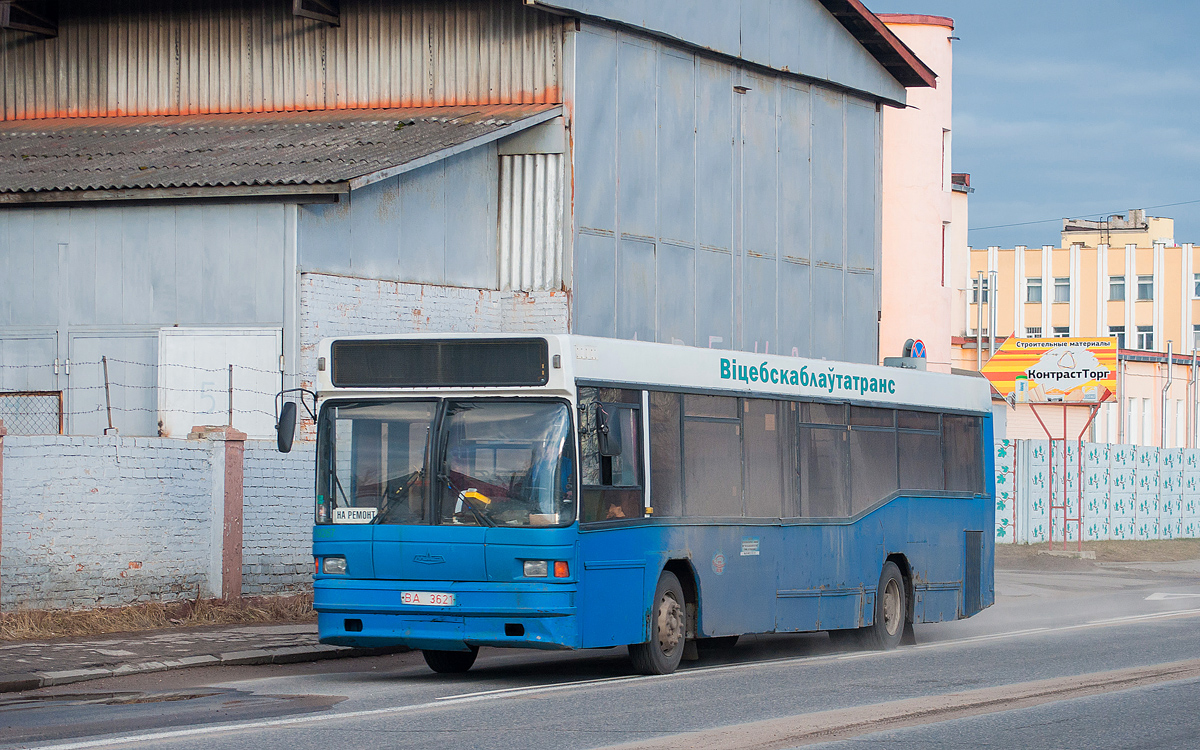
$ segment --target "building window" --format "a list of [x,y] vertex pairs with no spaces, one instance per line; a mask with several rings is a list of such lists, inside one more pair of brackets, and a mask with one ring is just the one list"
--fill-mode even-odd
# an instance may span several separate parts
[[1137,348],[1141,350],[1153,350],[1154,346],[1153,331],[1153,326],[1137,326]]
[[1041,336],[1042,332],[1041,327],[1026,327],[1025,331],[1028,338],[1037,338]]
[[1194,287],[1193,296],[1196,298],[1200,298],[1200,273],[1196,273],[1194,276]]
[[1153,300],[1153,275],[1139,275],[1137,282],[1137,300]]
[[1121,349],[1125,348],[1125,336],[1126,334],[1124,326],[1110,326],[1108,330],[1109,337],[1117,337],[1117,347]]
[[1042,278],[1026,278],[1027,292],[1026,303],[1041,303],[1043,298],[1042,295]]
[[1200,325],[1193,325],[1193,350],[1200,349]]
[[977,278],[972,281],[972,304],[980,304],[980,283],[982,283],[983,298],[982,301],[983,304],[988,304],[989,281],[986,279],[981,280]]
[[1069,327],[1063,326],[1064,327],[1054,326],[1053,329],[1053,337],[1058,338],[1065,338],[1070,336],[1070,331]]
[[1109,276],[1109,301],[1125,301],[1125,276]]
[[1069,277],[1056,277],[1054,280],[1054,303],[1065,303],[1070,301],[1070,281]]

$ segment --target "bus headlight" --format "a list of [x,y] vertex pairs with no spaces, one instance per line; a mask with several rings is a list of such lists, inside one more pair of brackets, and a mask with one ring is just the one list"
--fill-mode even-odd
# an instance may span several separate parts
[[523,562],[524,577],[547,577],[549,570],[548,561],[544,560],[527,560]]
[[323,560],[323,573],[333,575],[345,575],[347,572],[347,565],[345,557],[325,557]]

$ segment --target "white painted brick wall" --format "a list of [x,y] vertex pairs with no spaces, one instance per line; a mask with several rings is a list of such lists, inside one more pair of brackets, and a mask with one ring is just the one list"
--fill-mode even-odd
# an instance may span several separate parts
[[312,443],[297,442],[289,454],[279,454],[273,441],[247,441],[244,459],[243,591],[246,596],[306,592],[311,590],[312,574],[312,528],[314,516],[315,450]]
[[212,451],[209,442],[152,438],[10,435],[4,439],[3,538],[0,548],[0,604],[5,610],[109,606],[153,599],[165,600],[196,596],[197,587],[205,587],[211,528]]

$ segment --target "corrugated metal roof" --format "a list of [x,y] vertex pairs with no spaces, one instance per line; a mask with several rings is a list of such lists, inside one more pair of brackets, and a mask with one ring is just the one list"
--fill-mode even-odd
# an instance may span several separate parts
[[246,186],[327,186],[358,187],[522,129],[557,115],[561,105],[533,104],[251,114],[34,120],[0,123],[0,202],[40,202],[52,192],[69,191],[80,200],[89,200],[89,191]]

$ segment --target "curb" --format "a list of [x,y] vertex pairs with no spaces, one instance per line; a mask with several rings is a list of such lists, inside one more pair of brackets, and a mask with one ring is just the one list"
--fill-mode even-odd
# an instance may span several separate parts
[[112,677],[149,673],[203,666],[236,666],[270,664],[289,664],[330,659],[375,656],[406,652],[409,648],[403,646],[364,648],[319,645],[315,646],[288,647],[271,650],[252,650],[191,656],[181,658],[125,664],[110,668],[94,668],[47,672],[36,672],[0,675],[0,693],[17,692]]

